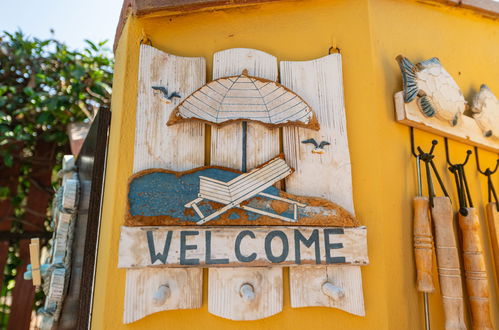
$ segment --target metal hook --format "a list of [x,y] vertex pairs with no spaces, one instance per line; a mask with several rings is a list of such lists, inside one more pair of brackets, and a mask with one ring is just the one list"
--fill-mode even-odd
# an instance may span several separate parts
[[471,150],[467,150],[467,154],[465,160],[462,164],[453,164],[450,160],[449,152],[448,147],[448,139],[446,138],[444,138],[445,145],[446,159],[446,160],[450,167],[451,166],[459,166],[457,165],[465,166],[467,163],[472,152]]
[[450,161],[448,142],[447,138],[444,138],[445,146],[446,160],[449,166],[449,171],[453,174],[455,178],[456,188],[457,189],[460,207],[459,212],[464,216],[468,215],[467,207],[469,204],[469,207],[473,207],[473,203],[471,197],[465,173],[464,168],[468,161],[472,152],[471,150],[467,150],[467,154],[465,159],[463,163],[459,164],[457,163],[455,164]]
[[480,164],[479,162],[478,149],[475,145],[474,150],[475,148],[475,155],[477,167],[478,171],[482,174],[488,176],[486,175],[491,175],[495,173],[498,170],[499,166],[499,158],[497,159],[496,164],[494,170],[490,170],[490,168],[487,168],[485,171],[481,170]]
[[490,170],[490,168],[486,168],[486,169],[487,170],[483,171],[480,166],[478,153],[478,149],[475,145],[475,155],[478,172],[487,177],[488,193],[488,202],[490,203],[492,202],[492,198],[493,196],[495,201],[497,210],[499,213],[499,202],[491,177],[494,173],[496,173],[499,167],[499,159],[497,159],[496,164],[494,170]]
[[414,135],[414,131],[413,127],[410,127],[411,148],[411,152],[413,156],[417,158],[419,164],[419,160],[425,161],[425,166],[427,178],[428,192],[430,204],[433,208],[433,197],[435,196],[435,192],[431,175],[432,170],[440,186],[443,193],[446,197],[449,197],[448,193],[441,178],[435,165],[433,160],[435,156],[433,154],[434,151],[438,142],[437,140],[432,140],[432,145],[428,153],[424,152],[421,147],[417,147],[418,155],[415,150]]

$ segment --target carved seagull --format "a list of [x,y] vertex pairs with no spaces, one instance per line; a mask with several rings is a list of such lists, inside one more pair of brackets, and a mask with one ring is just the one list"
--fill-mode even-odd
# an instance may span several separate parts
[[319,145],[316,140],[312,138],[302,141],[303,144],[312,143],[315,147],[312,151],[312,153],[323,154],[325,153],[324,147],[328,145],[330,145],[330,143],[326,141],[321,141]]
[[162,86],[152,86],[152,89],[155,90],[160,91],[165,99],[171,102],[174,97],[181,98],[181,95],[177,92],[175,92],[169,93],[167,88]]

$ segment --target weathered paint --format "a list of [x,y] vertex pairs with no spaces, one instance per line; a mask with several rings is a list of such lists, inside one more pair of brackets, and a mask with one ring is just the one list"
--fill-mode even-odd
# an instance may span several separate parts
[[[331,329],[422,329],[424,325],[421,295],[415,290],[415,274],[412,245],[411,201],[417,190],[410,145],[408,127],[395,123],[393,94],[402,89],[402,81],[395,57],[402,54],[417,61],[434,56],[438,56],[468,99],[485,82],[493,90],[499,90],[499,67],[497,63],[499,23],[467,10],[410,0],[308,0],[304,1],[284,1],[237,9],[203,12],[189,15],[138,19],[130,15],[117,49],[113,95],[113,110],[95,288],[92,329],[259,329],[321,329],[326,324]],[[289,304],[287,272],[284,273],[284,307],[281,313],[266,319],[250,322],[236,322],[216,317],[208,313],[206,291],[202,308],[198,310],[168,311],[150,316],[124,327],[122,319],[125,271],[117,268],[119,229],[124,220],[128,178],[132,170],[132,163],[137,82],[138,45],[143,30],[155,46],[170,53],[186,56],[205,56],[209,64],[214,51],[234,47],[248,47],[262,50],[277,56],[281,60],[307,60],[326,55],[334,37],[343,56],[344,90],[352,169],[356,215],[369,229],[369,255],[371,264],[363,269],[363,276],[366,317],[358,317],[338,310],[323,308],[292,309]],[[480,212],[488,273],[494,275],[491,261],[490,242],[484,219],[483,206],[487,196],[486,178],[476,174],[475,164],[471,160],[466,169],[473,200]],[[440,138],[436,151],[437,165],[454,202],[458,197],[452,187],[452,178],[446,170],[443,142]],[[444,323],[442,302],[439,294],[430,294],[432,328],[441,329]],[[494,326],[499,329],[498,286],[489,275]],[[450,142],[451,158],[462,159],[468,147],[463,144]],[[416,131],[416,143],[426,150],[435,136]],[[496,154],[483,151],[480,155],[482,165],[495,164]],[[435,271],[434,280],[439,282]]]
[[[200,176],[207,177],[224,182],[237,178],[241,174],[227,169],[206,167],[181,173],[158,170],[146,170],[135,175],[129,183],[127,225],[163,225],[194,224],[201,219],[190,207],[186,207],[186,204],[198,198],[200,190]],[[234,207],[211,220],[206,224],[247,225],[291,225],[280,217],[294,219],[294,203],[301,204],[297,209],[297,220],[293,225],[336,226],[358,226],[357,222],[352,215],[342,208],[321,198],[306,197],[287,194],[272,186],[260,192],[268,196],[259,194],[243,201],[244,207],[248,207],[269,213],[269,215],[264,215]],[[196,204],[204,216],[210,215],[225,205],[208,200],[202,200]],[[267,195],[275,196],[281,200],[271,198]]]

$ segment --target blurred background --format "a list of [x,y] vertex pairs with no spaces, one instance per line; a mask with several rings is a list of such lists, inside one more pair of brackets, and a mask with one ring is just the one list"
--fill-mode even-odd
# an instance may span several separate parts
[[58,187],[60,165],[64,154],[77,154],[92,121],[101,108],[109,107],[112,88],[113,60],[112,45],[123,0],[44,0],[3,0],[0,4],[0,288],[0,329],[32,329],[36,323],[34,311],[43,304],[44,294],[42,290],[35,290],[31,282],[22,278],[29,260],[29,242],[31,237],[40,237],[47,250],[53,230],[50,217],[54,193]]

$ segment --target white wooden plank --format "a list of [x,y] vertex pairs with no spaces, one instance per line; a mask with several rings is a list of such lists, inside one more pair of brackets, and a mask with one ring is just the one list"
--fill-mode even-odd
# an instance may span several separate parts
[[403,90],[394,95],[396,114],[396,120],[400,123],[409,126],[441,136],[449,138],[466,144],[475,146],[495,153],[499,153],[499,140],[493,136],[489,137],[485,137],[481,129],[477,123],[473,118],[463,115],[457,125],[453,127],[446,122],[434,117],[425,117],[419,108],[416,101],[408,103],[404,103]]
[[[321,128],[319,132],[295,127],[283,127],[283,140],[285,157],[291,167],[295,169],[295,173],[286,180],[286,189],[288,193],[322,197],[338,204],[354,214],[352,191],[351,171],[343,93],[341,54],[334,54],[311,61],[293,62],[281,62],[281,83],[302,96],[315,112]],[[357,315],[364,315],[361,273],[359,266],[315,266],[310,268],[296,267],[290,268],[291,307],[320,306],[335,307]],[[340,287],[346,295],[340,300],[335,300],[323,292],[322,287],[325,281],[330,281],[333,286]],[[312,144],[301,142],[309,139],[314,139],[319,143],[324,140],[330,143],[317,153]]]
[[[336,263],[364,265],[368,264],[366,227],[341,228],[307,227],[276,227],[258,226],[234,227],[230,226],[216,227],[189,228],[184,226],[152,227],[125,227],[121,228],[118,268],[163,267],[188,267],[271,266],[277,264],[281,266],[300,264],[329,264]],[[243,260],[248,256],[254,255],[251,260]],[[266,248],[270,243],[270,249]]]
[[[176,269],[173,271],[156,268],[148,268],[144,269],[127,269],[126,284],[124,323],[131,323],[151,314],[165,310],[200,308],[202,304],[202,287],[202,269]],[[169,297],[162,301],[155,300],[158,292],[162,286],[167,286],[170,291]]]
[[[220,270],[213,268],[209,270],[208,307],[210,313],[226,318],[237,320],[242,320],[249,316],[253,319],[263,318],[282,311],[282,270],[278,268],[256,268],[227,268]],[[212,79],[237,75],[246,69],[249,75],[270,80],[276,82],[278,76],[277,59],[272,55],[252,49],[230,49],[214,53],[213,74]],[[211,135],[211,164],[214,165],[230,167],[236,169],[242,169],[242,122],[220,128],[212,126]],[[247,123],[247,144],[246,165],[248,170],[258,166],[279,154],[279,129],[271,129],[255,123]],[[241,300],[239,283],[229,282],[231,278],[254,284],[255,296],[253,305]],[[268,303],[256,304],[261,301]],[[268,282],[264,279],[273,280]]]
[[[273,56],[264,52],[252,49],[236,48],[238,49],[230,49],[214,53],[213,74],[213,80],[225,77],[237,75],[241,74],[245,68],[249,75],[273,81],[276,81],[278,76],[277,63],[277,59]],[[224,166],[238,169],[242,168],[242,123],[237,123],[223,127],[211,127],[211,165]],[[262,159],[268,160],[275,156],[279,153],[279,129],[270,129],[259,124],[249,122],[247,125],[247,160],[246,164],[248,169],[256,167],[262,163]]]
[[[204,125],[200,123],[182,123],[167,127],[165,127],[171,112],[181,100],[189,95],[205,83],[205,58],[188,58],[171,55],[147,45],[141,45],[140,52],[139,76],[134,157],[134,173],[151,168],[164,168],[179,171],[187,170],[204,165]],[[169,94],[176,92],[181,95],[181,98],[166,99],[161,91],[153,89],[153,87],[166,87]]]
[[[231,272],[226,269],[216,268],[210,268],[208,287],[209,285],[208,308],[209,312],[220,317],[229,318],[233,320],[256,320],[274,315],[282,311],[283,294],[282,287],[282,270],[277,267],[267,268],[259,267],[251,270],[251,277],[249,272]],[[249,295],[245,294],[245,289],[252,290],[253,295]],[[232,294],[226,294],[229,288]]]
[[[179,102],[205,83],[206,67],[204,58],[188,58],[171,55],[147,45],[140,45],[139,77],[134,156],[134,173],[150,168],[161,168],[178,171],[187,170],[204,165],[204,143],[205,133],[203,124],[194,122],[178,124],[167,128],[166,123],[171,112]],[[202,271],[195,269],[164,269],[160,270],[127,270],[127,284],[125,296],[125,304],[124,317],[125,322],[131,322],[158,311],[185,308],[199,308],[202,300]],[[162,305],[152,307],[153,302],[148,298],[153,294],[146,290],[148,285],[152,285],[148,280],[149,276],[167,280],[172,289],[171,294]],[[174,92],[178,93],[182,97],[167,99]],[[165,87],[167,91],[165,94],[157,88]]]

